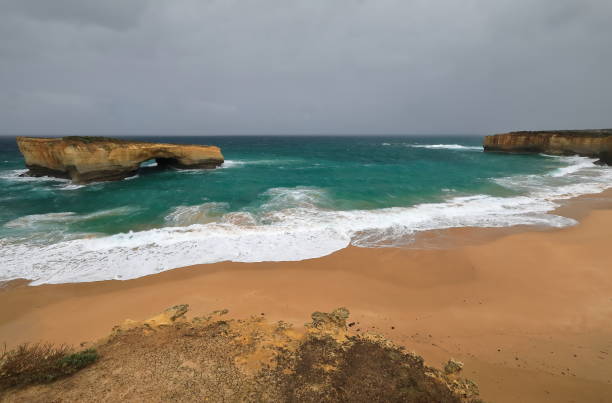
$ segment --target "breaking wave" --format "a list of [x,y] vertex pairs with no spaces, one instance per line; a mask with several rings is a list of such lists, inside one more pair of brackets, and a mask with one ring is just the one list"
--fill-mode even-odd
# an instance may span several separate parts
[[482,151],[484,147],[480,146],[467,146],[456,144],[438,144],[426,145],[410,144],[407,146],[414,148],[438,149],[455,150],[463,150]]
[[165,218],[165,222],[173,226],[186,226],[194,224],[202,224],[215,221],[215,219],[222,215],[230,206],[226,203],[219,203],[211,202],[193,206],[179,206],[173,209]]
[[9,228],[18,228],[27,229],[38,228],[52,225],[70,223],[95,219],[103,217],[126,215],[135,212],[139,208],[126,206],[118,208],[100,211],[88,214],[79,214],[72,212],[62,212],[42,214],[27,215],[10,221],[4,224],[4,227]]
[[265,160],[225,160],[221,167],[222,168],[233,168],[242,167],[246,165],[275,165],[288,164],[296,162],[300,162],[298,160],[280,159],[271,159]]
[[[0,239],[0,259],[3,263],[3,279],[26,278],[34,280],[33,284],[76,282],[135,278],[183,266],[224,261],[248,262],[300,260],[328,255],[351,244],[362,247],[384,247],[405,245],[420,231],[460,227],[502,227],[518,225],[535,225],[562,227],[575,224],[575,220],[549,213],[559,206],[559,200],[601,191],[612,186],[612,170],[594,165],[593,160],[579,157],[562,157],[568,165],[544,175],[522,175],[493,179],[497,184],[524,195],[508,197],[481,195],[451,197],[443,202],[370,210],[333,210],[332,198],[326,189],[314,187],[294,187],[272,188],[260,194],[259,205],[232,212],[228,203],[207,202],[200,205],[175,207],[164,216],[168,227],[85,239],[75,239],[47,245],[40,245],[9,239]],[[12,227],[43,226],[47,223],[89,219],[96,215],[82,215],[66,212],[21,217],[4,225]],[[127,210],[119,212],[115,209],[95,214],[126,214]]]
[[584,157],[577,157],[561,157],[571,164],[567,166],[559,168],[552,172],[550,175],[554,177],[561,177],[572,174],[580,172],[582,170],[589,169],[594,167],[594,162],[598,160]]
[[16,169],[14,170],[4,171],[0,174],[0,178],[6,181],[15,182],[48,182],[50,181],[55,182],[70,183],[70,179],[65,179],[45,176],[41,177],[23,176],[22,175],[29,171],[27,169]]

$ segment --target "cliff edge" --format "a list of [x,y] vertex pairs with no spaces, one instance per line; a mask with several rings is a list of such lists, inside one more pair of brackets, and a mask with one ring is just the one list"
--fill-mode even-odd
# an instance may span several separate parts
[[84,183],[119,180],[135,175],[141,163],[148,160],[155,159],[160,167],[183,169],[212,169],[222,164],[224,159],[220,149],[214,146],[167,144],[131,141],[100,137],[89,137],[71,136],[73,137],[52,138],[16,137],[17,143],[29,171],[25,174],[32,177],[49,176],[70,179],[76,183]]
[[598,158],[602,164],[612,165],[612,129],[602,129],[598,130],[572,130],[550,131],[522,131],[486,136],[483,145],[485,151],[496,151],[521,153],[530,152],[557,155],[577,155]]
[[170,401],[193,402],[387,402],[482,403],[477,385],[462,377],[463,363],[450,359],[442,370],[425,365],[423,358],[376,334],[356,334],[346,322],[349,316],[348,309],[339,308],[331,312],[314,312],[303,330],[285,322],[268,322],[262,314],[246,319],[226,319],[227,309],[187,320],[188,305],[177,305],[146,321],[127,321],[115,327],[111,335],[93,344],[84,343],[88,349],[68,357],[93,357],[67,374],[51,379],[41,375],[54,375],[66,367],[43,365],[46,359],[24,354],[37,348],[27,345],[7,353],[3,365],[0,359],[0,402],[50,401],[73,402],[91,401],[162,402]]

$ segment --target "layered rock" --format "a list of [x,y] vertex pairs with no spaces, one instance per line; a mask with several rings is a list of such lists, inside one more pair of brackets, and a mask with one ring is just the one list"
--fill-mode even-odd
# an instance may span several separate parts
[[552,131],[522,131],[486,136],[484,140],[484,150],[521,153],[530,152],[558,155],[576,155],[599,158],[601,163],[612,165],[612,129],[602,129],[600,130],[574,130]]
[[52,138],[17,137],[17,144],[24,157],[26,166],[29,170],[25,175],[34,176],[49,176],[70,179],[76,183],[120,180],[136,174],[141,163],[148,160],[155,159],[160,167],[167,167],[179,169],[211,169],[219,166],[225,161],[219,147],[213,146],[169,144],[130,141],[99,137],[75,137]]

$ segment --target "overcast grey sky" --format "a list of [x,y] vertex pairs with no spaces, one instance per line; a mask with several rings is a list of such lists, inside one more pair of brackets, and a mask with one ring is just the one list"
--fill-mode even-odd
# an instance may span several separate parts
[[612,127],[612,0],[103,0],[0,0],[0,134],[280,134],[487,133],[519,129],[592,128]]

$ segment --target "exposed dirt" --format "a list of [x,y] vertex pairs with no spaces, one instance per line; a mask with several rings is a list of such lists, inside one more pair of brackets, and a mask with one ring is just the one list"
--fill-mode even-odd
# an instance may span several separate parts
[[217,311],[208,316],[185,320],[187,305],[178,305],[144,322],[127,321],[113,329],[112,334],[94,345],[101,357],[97,362],[74,375],[49,384],[6,390],[0,398],[4,402],[149,401],[185,401],[362,402],[477,402],[478,390],[475,384],[459,377],[462,365],[453,361],[453,370],[443,372],[424,365],[422,358],[395,345],[381,336],[352,334],[347,326],[348,310],[340,308],[330,313],[315,312],[303,332],[284,322],[269,323],[260,315],[244,320],[224,320],[225,311]]

